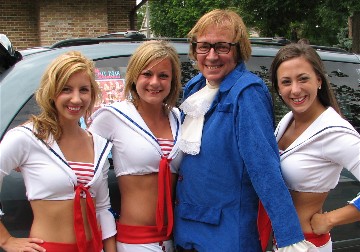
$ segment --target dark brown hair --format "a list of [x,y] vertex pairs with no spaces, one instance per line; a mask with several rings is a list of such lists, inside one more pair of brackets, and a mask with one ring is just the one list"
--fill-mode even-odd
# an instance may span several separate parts
[[326,107],[332,106],[334,110],[341,114],[341,112],[337,101],[329,83],[323,63],[320,57],[316,51],[309,45],[304,43],[293,43],[285,46],[280,49],[276,55],[274,59],[270,68],[270,76],[273,87],[279,96],[279,89],[277,75],[277,71],[280,65],[284,62],[291,59],[299,57],[303,57],[313,68],[316,74],[320,77],[322,82],[321,87],[318,91],[317,95],[321,104]]

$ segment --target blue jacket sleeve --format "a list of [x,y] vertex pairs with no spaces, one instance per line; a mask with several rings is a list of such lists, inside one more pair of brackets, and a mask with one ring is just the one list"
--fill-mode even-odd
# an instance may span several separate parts
[[256,83],[246,88],[239,94],[238,103],[237,126],[238,146],[254,188],[256,192],[263,204],[270,218],[277,242],[279,247],[287,246],[303,240],[304,238],[295,208],[294,208],[290,194],[283,179],[280,168],[280,162],[276,140],[274,134],[274,124],[271,97],[265,84],[261,83]]

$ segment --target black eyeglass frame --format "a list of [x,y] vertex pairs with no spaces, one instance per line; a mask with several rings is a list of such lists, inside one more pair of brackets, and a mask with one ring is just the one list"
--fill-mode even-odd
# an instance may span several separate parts
[[[213,43],[203,42],[193,42],[191,43],[193,47],[193,51],[198,54],[206,54],[210,52],[211,48],[213,48],[216,53],[219,54],[227,54],[231,51],[231,47],[234,46],[235,46],[239,43],[222,42],[218,42],[211,44]],[[197,49],[197,44],[200,43],[210,45],[210,47],[208,51],[206,52],[198,52]],[[228,51],[226,52],[218,52],[216,48],[217,44],[218,45],[221,44],[226,44],[230,46]]]

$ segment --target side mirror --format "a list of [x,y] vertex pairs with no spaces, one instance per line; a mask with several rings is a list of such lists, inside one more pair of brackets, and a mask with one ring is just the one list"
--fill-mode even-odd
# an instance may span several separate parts
[[22,59],[22,56],[18,51],[14,50],[14,49],[10,41],[6,35],[2,34],[0,34],[0,73],[7,69],[13,65],[17,62]]
[[2,48],[6,50],[7,51],[9,55],[13,56],[15,54],[14,51],[14,50],[10,41],[6,35],[2,34],[0,34],[0,41]]

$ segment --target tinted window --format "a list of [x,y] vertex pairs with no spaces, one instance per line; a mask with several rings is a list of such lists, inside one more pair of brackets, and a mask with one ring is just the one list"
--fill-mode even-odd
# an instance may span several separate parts
[[356,64],[340,62],[336,62],[324,61],[324,62],[332,87],[334,90],[342,112],[349,122],[360,132],[360,64]]
[[[330,82],[345,118],[360,132],[360,64],[356,64],[343,62],[338,62],[324,61],[324,63]],[[269,73],[269,70],[273,57],[252,57],[247,64],[248,69],[259,76],[265,81],[272,93],[274,102],[275,114],[276,123],[290,110],[286,107],[272,89]]]
[[[116,58],[111,58],[95,61],[96,71],[96,78],[101,88],[103,100],[102,103],[107,104],[123,99],[123,91],[125,82],[125,78],[126,68],[129,58],[130,57],[118,57]],[[26,122],[31,114],[38,114],[40,111],[36,103],[34,95],[32,96],[26,104],[22,108],[11,123],[8,129],[10,129],[23,123]],[[180,55],[181,66],[182,70],[182,84],[185,85],[198,71],[194,69],[193,65],[190,61],[187,55]]]

